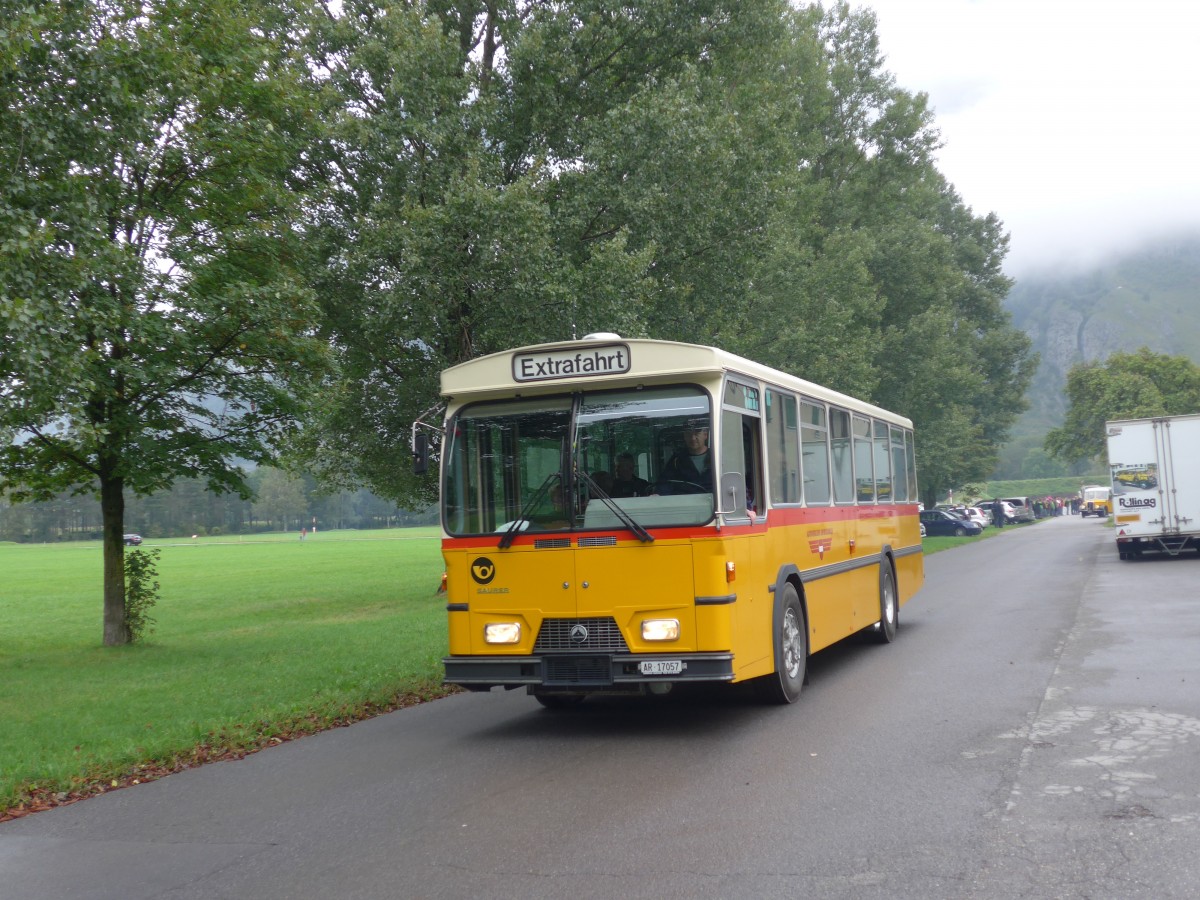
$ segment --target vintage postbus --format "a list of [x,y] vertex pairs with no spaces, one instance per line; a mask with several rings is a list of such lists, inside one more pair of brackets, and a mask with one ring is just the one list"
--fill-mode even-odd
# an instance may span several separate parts
[[568,343],[531,346],[476,359],[445,370],[440,381],[446,408],[440,455],[440,488],[449,629],[445,682],[476,690],[525,686],[544,706],[560,708],[600,692],[665,693],[678,683],[756,681],[769,700],[788,704],[800,695],[809,654],[868,629],[886,643],[894,638],[900,610],[924,581],[912,425],[904,417],[712,347],[601,334]]
[[1106,518],[1112,514],[1112,489],[1107,486],[1090,485],[1081,487],[1080,494],[1080,510],[1083,517],[1094,515],[1101,518]]

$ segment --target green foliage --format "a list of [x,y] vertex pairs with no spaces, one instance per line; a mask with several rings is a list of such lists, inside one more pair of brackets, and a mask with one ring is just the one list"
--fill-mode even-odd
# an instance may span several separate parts
[[1068,461],[1101,458],[1105,452],[1105,423],[1109,420],[1195,413],[1200,410],[1200,367],[1186,358],[1151,352],[1147,347],[1132,353],[1115,352],[1103,363],[1084,363],[1073,366],[1067,375],[1067,394],[1070,404],[1063,426],[1048,432],[1044,448],[1051,456]]
[[125,624],[132,643],[143,641],[154,628],[155,619],[149,614],[159,600],[160,585],[157,566],[161,553],[159,549],[144,550],[136,549],[126,553],[124,569],[125,581]]
[[105,515],[105,642],[125,640],[120,546],[124,488],[147,495],[182,477],[200,477],[216,490],[246,491],[238,460],[266,461],[304,412],[304,400],[327,367],[325,346],[316,337],[317,307],[299,268],[307,188],[293,177],[317,125],[314,75],[293,41],[306,27],[303,15],[280,0],[240,4],[177,0],[156,2],[67,0],[54,4],[4,4],[0,34],[0,447],[0,473],[13,500],[48,498],[64,490],[99,493]]
[[254,506],[256,516],[276,524],[279,529],[299,528],[308,508],[303,482],[299,479],[279,469],[266,467],[260,474],[257,495]]
[[438,370],[481,354],[601,330],[714,344],[904,412],[916,421],[923,492],[988,474],[1036,363],[1000,305],[1010,285],[999,269],[1008,243],[998,219],[972,215],[934,167],[938,138],[925,97],[900,90],[884,68],[872,13],[841,3],[797,9],[776,0],[649,0],[528,5],[520,15],[495,4],[397,3],[355,0],[320,33],[314,49],[338,98],[327,115],[335,130],[320,162],[340,188],[320,215],[318,289],[347,378],[325,391],[320,426],[305,431],[305,449],[320,459],[323,475],[365,479],[387,496],[414,502],[431,500],[433,483],[415,480],[395,458],[414,418],[436,402]]

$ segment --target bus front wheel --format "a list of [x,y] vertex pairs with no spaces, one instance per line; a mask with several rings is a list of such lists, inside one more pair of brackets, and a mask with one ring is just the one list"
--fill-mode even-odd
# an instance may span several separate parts
[[788,582],[782,589],[776,616],[774,648],[776,669],[774,673],[765,677],[762,683],[763,696],[770,702],[780,704],[794,703],[800,695],[805,677],[807,653],[807,635],[804,617],[795,587]]

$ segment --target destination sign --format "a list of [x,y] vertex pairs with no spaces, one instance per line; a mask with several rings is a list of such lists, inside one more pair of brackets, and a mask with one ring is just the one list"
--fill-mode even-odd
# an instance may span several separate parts
[[623,343],[595,346],[590,346],[583,350],[576,349],[514,354],[512,363],[514,380],[518,382],[530,382],[599,375],[627,374],[631,368],[631,359],[629,347]]

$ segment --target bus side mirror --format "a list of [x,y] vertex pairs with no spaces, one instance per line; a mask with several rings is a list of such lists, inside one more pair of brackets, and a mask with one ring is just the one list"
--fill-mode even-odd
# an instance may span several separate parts
[[422,475],[428,471],[430,454],[428,435],[418,429],[413,437],[412,445],[413,461],[413,471],[415,475]]

